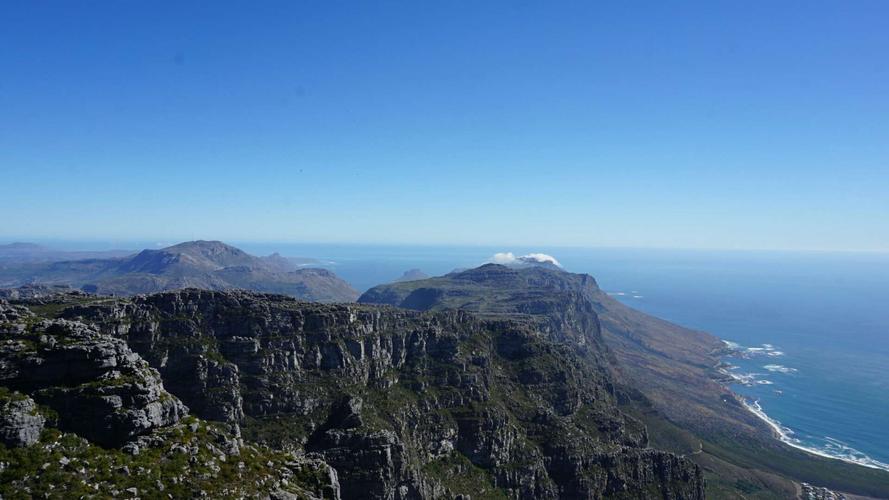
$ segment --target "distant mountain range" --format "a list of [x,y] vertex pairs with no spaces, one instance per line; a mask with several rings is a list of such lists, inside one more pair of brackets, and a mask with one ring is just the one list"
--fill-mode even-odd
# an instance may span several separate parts
[[[39,246],[21,243],[0,247],[0,255],[10,255],[8,259],[0,261],[0,286],[12,287],[27,284],[66,284],[92,293],[122,295],[130,295],[191,287],[213,290],[221,290],[237,288],[284,294],[311,301],[332,302],[354,301],[359,294],[350,285],[328,270],[302,267],[276,253],[262,258],[251,255],[237,248],[218,241],[191,241],[156,250],[147,249],[135,254],[97,256],[91,253],[42,251]],[[28,256],[47,254],[45,259],[28,258]],[[18,260],[11,257],[15,254],[19,255]]]

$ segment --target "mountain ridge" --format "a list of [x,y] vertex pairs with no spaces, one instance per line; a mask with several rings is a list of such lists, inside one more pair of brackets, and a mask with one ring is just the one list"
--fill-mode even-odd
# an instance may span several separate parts
[[278,254],[262,257],[253,256],[242,250],[219,241],[198,240],[181,243],[160,249],[146,249],[132,255],[105,259],[97,258],[52,262],[21,267],[9,266],[0,270],[0,282],[9,287],[27,284],[69,284],[97,294],[128,295],[191,287],[219,290],[239,288],[287,294],[308,300],[332,302],[354,301],[359,295],[352,287],[329,271],[317,268],[300,267]]
[[[543,318],[484,319],[463,311],[420,312],[377,305],[308,303],[290,297],[251,292],[186,289],[121,299],[60,293],[52,300],[18,300],[13,308],[49,318],[44,320],[90,331],[90,338],[130,349],[171,395],[181,401],[196,417],[229,426],[245,443],[237,447],[266,446],[323,461],[312,465],[313,470],[333,469],[335,480],[320,484],[334,498],[403,500],[421,498],[663,498],[695,500],[704,498],[701,470],[685,457],[649,447],[646,426],[620,409],[610,375],[592,358],[579,356],[577,349],[599,349],[594,341],[578,342],[579,336],[598,337],[596,323],[577,324],[571,345],[558,343]],[[14,319],[11,324],[0,320],[4,345],[20,345],[11,355],[0,349],[0,367],[14,360],[48,355],[30,339],[41,339],[42,329]],[[143,430],[137,443],[158,441],[165,426]],[[44,402],[42,393],[18,384],[17,374],[7,382]],[[318,492],[317,479],[304,486],[296,475],[288,486]],[[55,336],[59,349],[70,343],[65,329]],[[28,479],[12,470],[5,476],[28,485]],[[90,382],[86,396],[96,390]],[[40,371],[31,378],[45,379]]]
[[721,498],[746,498],[751,492],[760,492],[764,498],[788,497],[802,481],[872,496],[889,490],[889,475],[846,463],[804,453],[785,445],[775,438],[771,429],[748,410],[728,388],[725,378],[717,369],[726,345],[719,339],[706,333],[687,329],[637,311],[619,302],[600,289],[593,276],[571,273],[555,266],[486,264],[473,269],[457,271],[424,280],[379,285],[362,294],[358,303],[378,303],[425,311],[465,310],[487,317],[545,317],[553,328],[563,330],[564,304],[573,303],[574,322],[584,315],[595,318],[606,353],[598,355],[611,359],[613,372],[625,389],[624,409],[645,421],[651,431],[652,441],[666,449],[685,454],[704,468],[708,481],[708,494]]

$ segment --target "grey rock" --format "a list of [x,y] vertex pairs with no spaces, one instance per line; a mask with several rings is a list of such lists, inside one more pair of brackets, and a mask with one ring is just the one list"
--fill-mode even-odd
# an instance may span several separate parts
[[[423,313],[378,306],[309,304],[281,296],[232,291],[183,290],[67,308],[63,315],[92,323],[104,333],[122,339],[159,371],[165,386],[199,416],[245,427],[245,435],[268,444],[313,452],[336,471],[341,498],[450,498],[459,494],[479,497],[496,491],[512,498],[599,498],[603,493],[637,499],[649,494],[672,499],[703,499],[703,479],[700,469],[684,458],[647,448],[648,440],[644,425],[619,410],[596,314],[582,296],[568,291],[554,299],[541,295],[522,297],[520,318],[486,320],[461,310]],[[456,490],[448,479],[483,470],[476,488]],[[534,316],[527,313],[543,307],[549,314]]]
[[29,446],[37,442],[45,423],[45,418],[37,410],[37,406],[32,399],[18,393],[5,391],[0,394],[0,439],[6,446],[15,447]]
[[343,429],[352,429],[360,427],[364,424],[361,416],[361,411],[363,406],[363,402],[361,398],[354,396],[347,396],[333,407],[327,424],[329,427]]
[[188,408],[165,390],[159,374],[119,339],[101,333],[82,323],[64,320],[43,320],[21,334],[0,334],[0,383],[30,395],[37,401],[54,409],[59,415],[59,428],[76,433],[99,444],[116,447],[155,428],[171,425],[187,414]]

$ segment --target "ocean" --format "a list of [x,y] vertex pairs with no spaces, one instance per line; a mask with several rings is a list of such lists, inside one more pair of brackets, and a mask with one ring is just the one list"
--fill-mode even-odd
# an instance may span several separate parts
[[277,251],[285,255],[317,258],[361,292],[376,284],[392,281],[408,269],[417,268],[430,275],[441,275],[456,268],[477,267],[496,252],[511,251],[517,255],[541,251],[555,256],[568,271],[593,274],[603,289],[630,306],[687,327],[706,331],[726,341],[736,354],[725,358],[726,369],[738,382],[731,388],[746,398],[749,408],[771,424],[788,444],[822,455],[889,470],[889,254],[837,253],[754,252],[553,248],[348,246],[342,245],[261,245],[245,243],[238,245],[252,253],[265,254]]
[[749,409],[771,424],[786,443],[819,454],[889,471],[889,255],[764,253],[719,253],[681,252],[661,258],[651,253],[613,267],[605,266],[599,273],[601,285],[625,303],[640,310],[687,327],[707,331],[726,341],[735,354],[724,359],[728,371],[738,382],[731,388],[746,399]]

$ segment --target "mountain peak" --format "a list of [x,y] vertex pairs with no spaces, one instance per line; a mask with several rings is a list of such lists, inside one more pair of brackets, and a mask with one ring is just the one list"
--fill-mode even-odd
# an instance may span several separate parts
[[177,267],[210,271],[232,266],[248,266],[255,264],[256,258],[239,249],[218,241],[207,241],[200,240],[181,243],[156,250],[144,250],[125,263],[120,267],[127,272],[145,272],[153,274],[159,274]]
[[559,267],[545,263],[534,264],[507,265],[495,263],[486,263],[478,267],[454,272],[446,276],[454,278],[479,282],[510,280],[526,280],[535,276],[552,276],[554,277],[563,275],[564,278],[582,276],[587,276],[570,273]]
[[430,276],[425,273],[421,270],[417,268],[413,268],[404,272],[402,276],[395,280],[395,282],[404,282],[420,280],[429,278]]
[[247,255],[246,252],[218,240],[195,240],[180,243],[161,249],[163,251],[175,253],[180,253],[210,255],[234,254],[243,255]]
[[300,269],[286,258],[276,254],[265,257],[258,257],[220,241],[197,240],[185,242],[160,249],[148,249],[121,261],[107,262],[108,266],[99,277],[97,290],[102,293],[133,294],[188,287],[215,289],[239,288],[278,293],[290,294],[304,299],[324,301],[351,301],[358,297],[357,292],[331,272],[317,269]]

